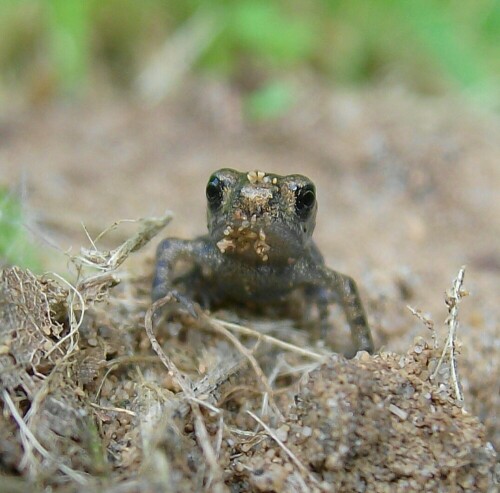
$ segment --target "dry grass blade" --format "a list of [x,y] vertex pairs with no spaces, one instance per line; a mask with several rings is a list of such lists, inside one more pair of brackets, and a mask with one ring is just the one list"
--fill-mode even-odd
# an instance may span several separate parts
[[97,409],[103,410],[106,411],[114,412],[126,414],[130,416],[137,416],[137,413],[134,412],[128,409],[116,407],[114,406],[103,406],[89,401],[89,405]]
[[[456,352],[456,336],[459,325],[458,318],[459,309],[458,306],[462,298],[468,295],[468,292],[462,288],[465,274],[465,266],[462,266],[459,271],[457,277],[454,281],[451,289],[446,295],[445,302],[447,306],[449,314],[445,322],[448,327],[448,335],[440,357],[436,366],[430,378],[434,380],[437,376],[447,354],[449,354],[451,379],[456,399],[463,403],[463,397],[457,369]],[[407,306],[411,313],[424,323],[424,324],[431,332],[435,350],[438,346],[436,333],[434,327],[434,322],[420,311],[409,306]]]
[[209,328],[210,328],[230,341],[235,347],[249,362],[267,394],[271,407],[278,417],[282,417],[282,414],[273,397],[274,392],[267,378],[262,369],[250,350],[249,350],[230,332],[218,321],[208,316],[203,314],[203,318]]
[[211,318],[211,320],[232,331],[244,335],[253,337],[285,350],[302,355],[320,362],[325,361],[328,357],[328,355],[322,355],[311,350],[299,347],[276,338],[262,333],[248,327],[214,318]]
[[41,456],[55,464],[60,471],[79,484],[83,485],[88,484],[84,475],[72,469],[64,464],[58,459],[50,454],[42,445],[27,426],[18,411],[8,392],[4,389],[3,394],[3,398],[13,418],[19,427],[20,431],[24,438],[22,442],[28,442],[31,448],[36,449]]
[[453,284],[451,291],[447,293],[446,302],[449,313],[446,322],[449,328],[447,339],[440,358],[436,367],[433,373],[432,378],[436,377],[448,351],[451,370],[451,376],[456,399],[463,402],[463,395],[460,384],[458,375],[455,350],[456,346],[456,334],[459,326],[458,317],[458,306],[462,298],[468,295],[468,292],[462,289],[465,272],[465,266],[461,266],[458,275]]

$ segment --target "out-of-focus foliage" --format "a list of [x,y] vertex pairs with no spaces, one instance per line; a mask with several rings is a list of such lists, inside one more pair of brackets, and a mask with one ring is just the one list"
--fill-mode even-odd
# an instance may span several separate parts
[[61,89],[70,91],[85,84],[88,70],[87,66],[89,59],[89,27],[88,4],[80,0],[50,0],[47,4],[47,30],[49,50],[52,55],[52,61],[57,80]]
[[103,83],[122,88],[130,88],[148,61],[169,38],[184,28],[194,15],[215,19],[215,34],[191,66],[191,71],[205,71],[225,79],[247,93],[264,92],[255,98],[254,114],[261,114],[261,105],[269,104],[271,114],[288,100],[289,89],[285,81],[290,75],[310,72],[332,83],[351,84],[389,81],[399,82],[416,91],[434,94],[451,89],[463,90],[491,105],[498,103],[500,82],[500,0],[494,0],[225,0],[142,0],[0,0],[0,95],[14,88],[24,90],[30,98],[78,93]]
[[250,94],[246,100],[246,111],[249,116],[254,119],[265,119],[280,115],[293,104],[294,98],[294,92],[292,87],[285,82],[277,81],[264,86]]
[[25,266],[36,271],[40,269],[40,260],[31,241],[30,240],[25,225],[26,223],[22,208],[21,203],[13,194],[0,187],[0,268],[4,265],[9,264]]

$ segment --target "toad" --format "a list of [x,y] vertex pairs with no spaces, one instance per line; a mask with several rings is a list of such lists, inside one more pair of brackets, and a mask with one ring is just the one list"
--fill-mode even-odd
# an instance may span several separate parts
[[[283,302],[299,289],[308,305],[316,305],[323,332],[328,328],[328,306],[333,300],[340,303],[346,315],[355,349],[373,352],[374,348],[370,330],[356,284],[352,278],[327,267],[319,250],[312,239],[317,209],[315,184],[307,177],[297,174],[282,176],[259,171],[241,172],[231,169],[221,169],[210,175],[206,189],[208,234],[191,240],[167,238],[158,245],[152,294],[153,302],[168,295],[178,300],[193,313],[193,299],[210,308],[225,301],[256,306]],[[175,276],[176,265],[186,260],[191,269],[182,276]]]

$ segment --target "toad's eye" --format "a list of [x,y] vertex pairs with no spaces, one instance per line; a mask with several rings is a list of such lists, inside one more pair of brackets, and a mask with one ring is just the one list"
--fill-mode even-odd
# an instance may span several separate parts
[[211,176],[206,188],[206,195],[208,203],[211,209],[217,209],[221,205],[223,197],[223,193],[224,185],[223,181],[216,176]]
[[295,191],[296,198],[295,205],[296,212],[299,217],[303,218],[307,218],[314,208],[316,200],[316,193],[314,185],[308,184],[302,187],[298,187]]

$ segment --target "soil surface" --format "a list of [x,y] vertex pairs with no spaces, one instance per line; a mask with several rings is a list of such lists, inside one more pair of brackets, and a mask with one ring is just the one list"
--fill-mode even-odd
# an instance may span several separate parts
[[[360,491],[373,481],[389,485],[398,477],[400,491],[421,491],[424,483],[431,492],[454,486],[459,491],[493,491],[494,447],[500,449],[500,328],[498,322],[498,294],[500,286],[500,200],[500,122],[497,117],[468,108],[458,99],[423,99],[401,90],[333,91],[311,86],[288,114],[273,122],[247,123],[242,116],[242,101],[230,89],[204,81],[191,81],[169,100],[151,108],[129,99],[109,99],[69,105],[61,103],[34,109],[6,111],[0,119],[0,183],[21,192],[30,228],[48,267],[68,277],[66,251],[77,254],[81,246],[90,247],[82,223],[93,238],[116,220],[162,215],[168,208],[176,215],[161,236],[192,237],[205,231],[205,184],[212,170],[223,167],[286,174],[296,172],[309,176],[317,185],[319,208],[315,237],[330,267],[353,276],[360,287],[380,357],[354,360],[335,359],[315,372],[326,373],[297,388],[293,377],[286,382],[294,389],[276,401],[285,414],[281,423],[269,421],[285,436],[294,431],[287,443],[300,462],[314,455],[305,474],[273,440],[244,445],[239,435],[225,436],[219,453],[231,491],[304,491],[335,483],[339,491]],[[155,245],[156,240],[126,261],[128,279],[108,301],[110,310],[91,303],[82,332],[81,351],[89,350],[103,337],[114,350],[94,355],[97,359],[124,356],[140,351],[151,355],[146,337],[131,329],[125,342],[114,333],[120,327],[143,327]],[[460,305],[458,340],[458,370],[465,397],[463,406],[454,399],[451,388],[440,389],[443,394],[419,404],[418,395],[433,394],[427,376],[440,351],[432,348],[432,332],[407,309],[407,304],[430,314],[441,346],[447,334],[445,294],[462,265],[466,265],[465,288],[471,293]],[[418,434],[419,457],[389,471],[380,469],[375,456],[383,453],[398,457],[397,448],[357,448],[354,429],[372,421],[384,427],[371,443],[387,442],[410,433],[401,422],[414,412],[431,429],[429,400],[442,416],[439,440],[427,442]],[[183,437],[167,426],[164,436],[176,435],[178,447],[156,457],[155,472],[165,460],[171,473],[167,491],[186,491],[211,479],[218,488],[216,469],[194,474],[193,463],[178,461],[177,453],[195,463],[206,456],[190,435],[197,432],[195,419],[182,422]],[[98,430],[113,466],[128,480],[140,469],[142,451],[131,451],[130,440],[145,440],[128,414],[120,415],[123,425],[133,435],[116,437],[117,430],[105,429],[112,413],[102,410]],[[351,429],[351,435],[339,438],[331,429],[331,412],[319,401],[316,421],[329,438],[310,439],[311,393],[341,408],[348,402],[361,410],[352,422],[339,420],[338,426]],[[255,373],[238,369],[237,391],[217,388],[218,404],[233,414],[226,423],[241,429],[255,429],[256,422],[237,413],[242,408],[240,389],[255,387]],[[190,347],[207,343],[207,352],[176,361],[188,375],[204,375],[216,363],[220,343],[187,335]],[[443,463],[463,448],[477,451],[475,462],[461,455],[467,470],[436,470],[432,460]],[[125,224],[105,236],[101,247],[114,247],[134,234],[134,225]],[[21,452],[15,447],[2,451],[4,469],[30,477],[15,461]],[[340,351],[347,351],[348,331],[340,323],[328,343]],[[121,408],[136,394],[137,378],[119,380],[123,392]],[[91,366],[92,377],[82,377],[84,391],[96,396],[95,379],[104,368]],[[391,417],[376,414],[377,399],[366,401],[371,394],[393,405]],[[174,379],[160,376],[156,367],[155,384],[178,393]],[[400,400],[408,381],[413,385],[407,400],[416,400],[411,410]],[[301,340],[300,330],[291,342],[322,350],[317,341]],[[257,358],[267,375],[274,369],[266,352]],[[346,374],[328,388],[318,382],[327,381],[343,367]],[[124,491],[157,491],[149,481]],[[410,364],[402,356],[416,353],[415,360],[402,378],[398,372]],[[209,416],[208,432],[217,437],[217,417]],[[422,468],[421,458],[428,458],[424,475],[415,480],[414,471]],[[359,474],[365,456],[375,468]],[[106,398],[114,392],[107,383],[98,391]],[[183,338],[167,346],[185,352]],[[454,435],[453,419],[462,426],[464,435]],[[331,399],[343,391],[347,400],[336,404]],[[94,463],[83,468],[97,477]],[[259,414],[259,405],[244,408]],[[108,326],[110,333],[104,336],[98,331]],[[50,303],[61,303],[55,294]],[[355,392],[355,381],[364,382]],[[357,481],[348,471],[357,470]]]

